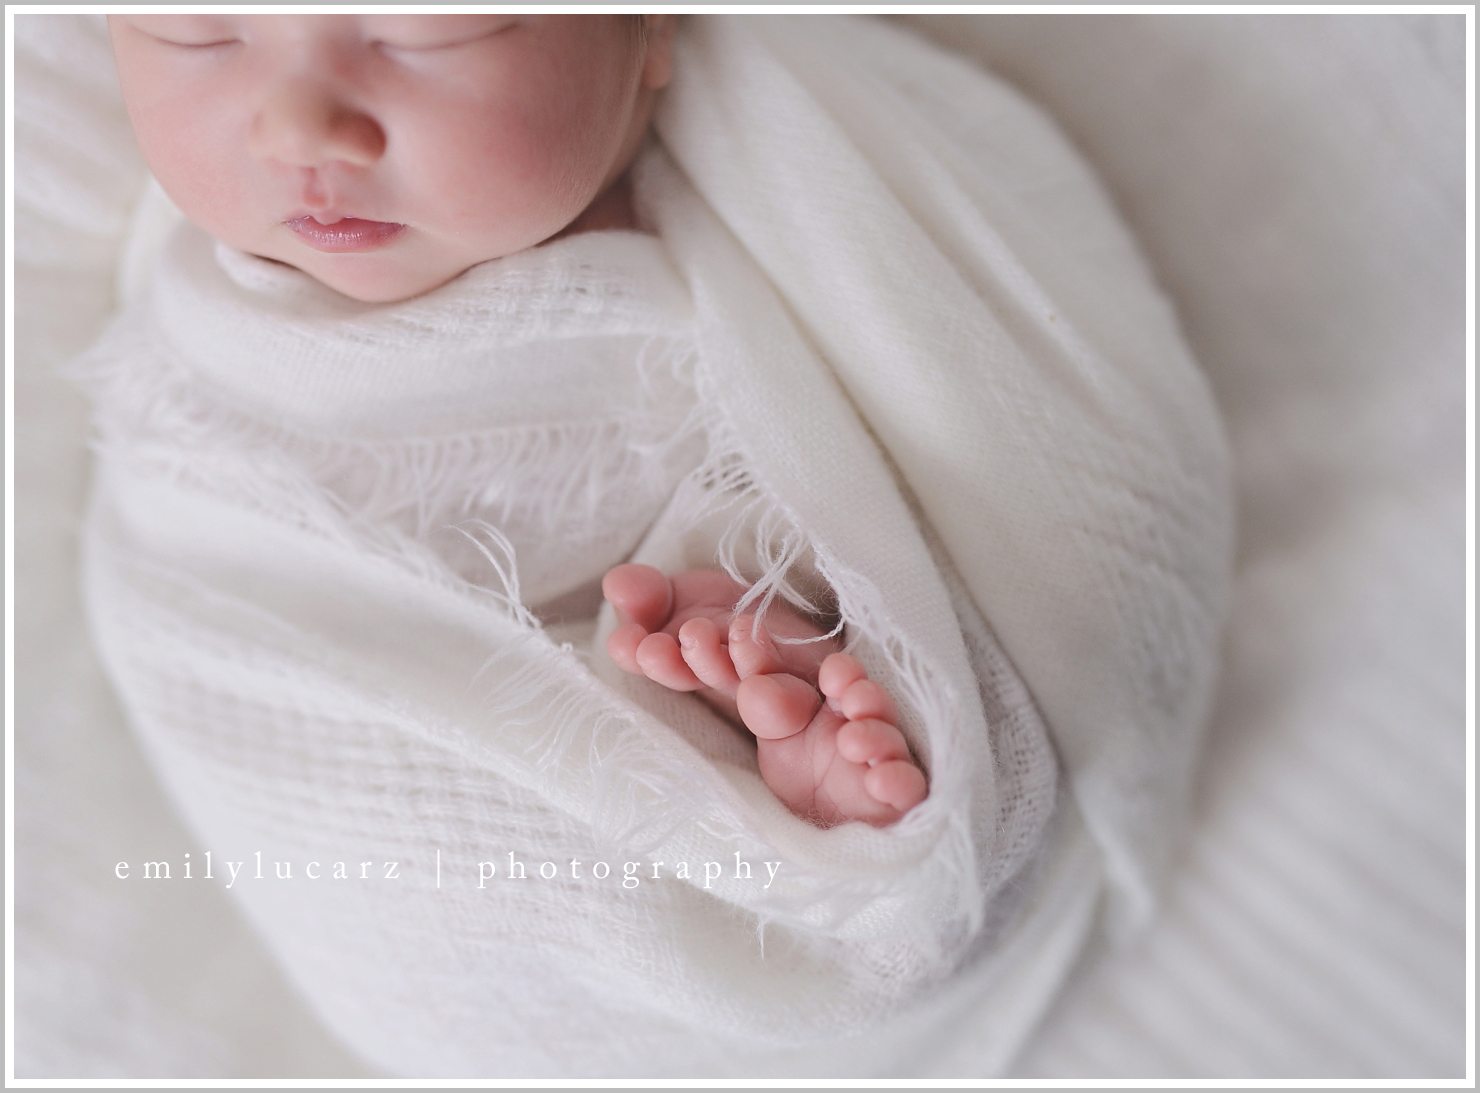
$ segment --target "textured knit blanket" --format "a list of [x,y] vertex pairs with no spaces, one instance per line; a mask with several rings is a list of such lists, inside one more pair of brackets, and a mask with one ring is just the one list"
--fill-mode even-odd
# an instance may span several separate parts
[[[390,1072],[416,1075],[733,1073],[890,1023],[970,1016],[1006,1058],[1047,1003],[1092,930],[1123,937],[1149,921],[1177,835],[1212,685],[1230,562],[1230,497],[1220,423],[1169,309],[1102,191],[1047,120],[999,82],[897,30],[862,18],[688,16],[655,130],[633,173],[643,232],[578,235],[479,267],[429,295],[397,305],[357,305],[290,269],[220,247],[186,224],[170,232],[142,294],[72,372],[94,396],[99,462],[85,539],[88,606],[104,662],[166,788],[199,837],[192,870],[243,863],[230,889],[311,1003],[346,1042]],[[838,637],[897,698],[904,732],[930,779],[930,797],[893,827],[814,827],[788,813],[758,778],[752,744],[696,699],[617,672],[602,650],[615,619],[591,597],[605,570],[625,558],[672,568],[721,564],[752,586],[747,604],[813,606],[820,581],[841,620]]]

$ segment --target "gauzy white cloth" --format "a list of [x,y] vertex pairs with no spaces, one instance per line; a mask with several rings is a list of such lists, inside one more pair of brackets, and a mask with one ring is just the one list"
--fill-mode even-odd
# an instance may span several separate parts
[[[88,607],[104,661],[166,787],[216,861],[266,859],[267,880],[238,880],[241,906],[329,1027],[387,1072],[424,1076],[779,1072],[854,1042],[861,1069],[886,1069],[888,1048],[968,1011],[1005,1063],[1100,919],[1119,937],[1148,921],[1177,831],[1214,672],[1230,555],[1229,491],[1219,422],[1170,312],[1101,191],[1046,120],[995,80],[895,29],[861,19],[700,16],[680,28],[675,77],[633,178],[642,219],[657,232],[579,235],[481,266],[424,298],[393,305],[355,305],[293,270],[229,251],[185,225],[171,237],[146,295],[72,371],[96,396],[99,462],[85,540]],[[789,814],[757,777],[752,743],[697,701],[616,671],[601,650],[614,621],[592,598],[604,570],[626,557],[664,566],[722,564],[754,586],[745,602],[836,608],[842,637],[899,700],[902,726],[930,779],[930,797],[895,826],[817,829]],[[509,858],[562,864],[558,876],[506,877]],[[604,882],[564,865],[614,863]],[[642,862],[641,884],[621,884],[625,861]]]

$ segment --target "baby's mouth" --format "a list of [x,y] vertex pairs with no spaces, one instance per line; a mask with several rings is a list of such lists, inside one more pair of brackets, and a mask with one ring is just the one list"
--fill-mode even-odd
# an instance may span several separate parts
[[384,222],[330,214],[317,214],[327,219],[332,216],[332,221],[327,223],[311,213],[284,221],[285,225],[311,247],[324,252],[354,252],[371,250],[388,244],[405,230],[405,224]]

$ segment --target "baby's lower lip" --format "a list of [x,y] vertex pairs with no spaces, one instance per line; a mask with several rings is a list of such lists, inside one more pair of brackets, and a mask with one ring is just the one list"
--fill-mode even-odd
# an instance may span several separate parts
[[324,252],[353,252],[371,250],[387,244],[405,229],[405,225],[346,217],[330,225],[321,224],[310,215],[289,220],[284,223],[310,246]]

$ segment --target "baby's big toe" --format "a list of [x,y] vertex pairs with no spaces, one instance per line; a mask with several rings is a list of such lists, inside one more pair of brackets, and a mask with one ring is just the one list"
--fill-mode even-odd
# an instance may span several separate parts
[[760,739],[777,740],[793,736],[807,728],[820,708],[820,694],[804,680],[785,673],[753,675],[741,680],[736,693],[738,711],[744,724]]

